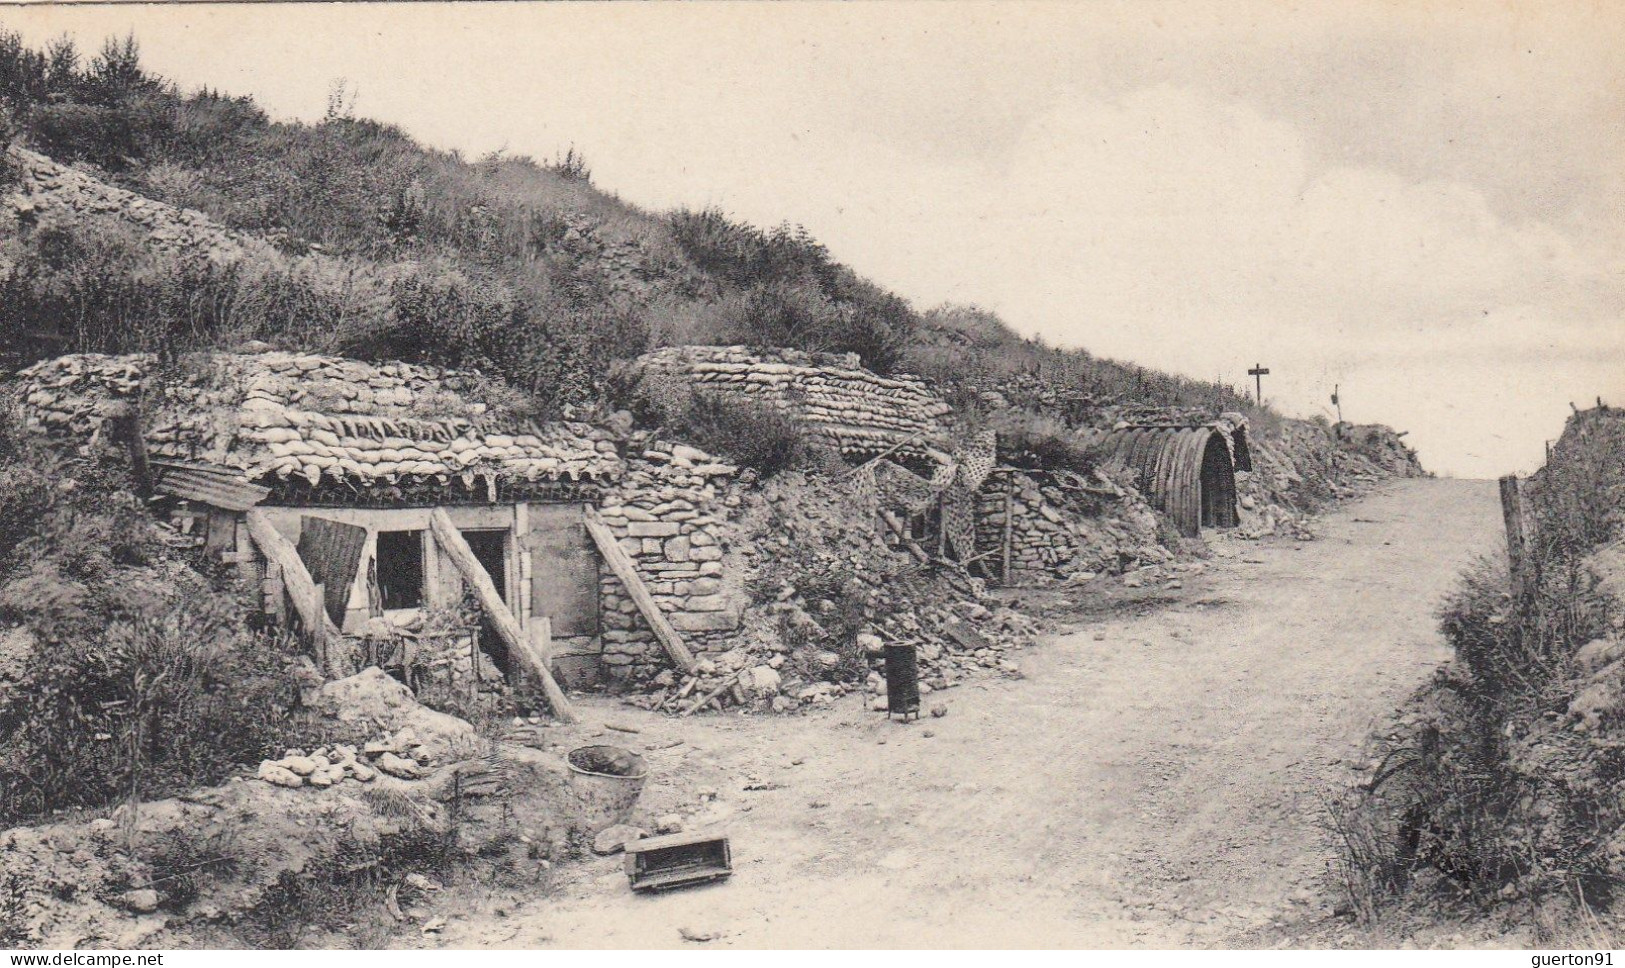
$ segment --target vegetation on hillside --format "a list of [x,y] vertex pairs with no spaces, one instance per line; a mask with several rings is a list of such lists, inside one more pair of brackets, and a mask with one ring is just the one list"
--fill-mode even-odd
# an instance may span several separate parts
[[0,295],[14,324],[0,334],[0,355],[18,363],[71,350],[147,350],[169,354],[256,338],[289,348],[479,367],[531,394],[542,408],[603,404],[609,365],[658,344],[721,343],[851,352],[880,372],[906,367],[936,380],[955,403],[977,406],[979,387],[1018,373],[1095,399],[1247,409],[1247,400],[1227,388],[1124,366],[1018,337],[989,312],[948,306],[924,313],[842,265],[802,229],[784,225],[766,230],[738,223],[717,210],[647,213],[591,186],[587,164],[574,149],[551,164],[498,154],[475,160],[422,147],[397,128],[354,117],[346,97],[336,94],[319,124],[273,121],[248,98],[181,90],[143,68],[134,39],[112,40],[88,59],[66,40],[32,51],[14,34],[0,33],[0,100],[11,135],[61,162],[88,165],[119,185],[272,240],[288,259],[222,269],[158,260],[118,233],[68,227],[0,241]]
[[[1505,556],[1484,559],[1466,573],[1440,610],[1441,627],[1456,658],[1413,700],[1398,730],[1378,744],[1377,767],[1364,789],[1335,811],[1344,845],[1344,872],[1357,905],[1371,915],[1395,897],[1467,900],[1475,909],[1515,900],[1567,908],[1582,925],[1590,910],[1616,903],[1625,880],[1625,740],[1625,650],[1620,637],[1625,611],[1617,596],[1620,565],[1601,562],[1598,549],[1615,547],[1625,535],[1625,417],[1602,408],[1575,415],[1544,468],[1529,482],[1526,499],[1534,517],[1530,556],[1539,578],[1526,598],[1513,598]],[[1613,570],[1613,593],[1598,579]]]
[[11,409],[0,409],[0,827],[58,809],[164,795],[221,780],[241,764],[256,761],[294,738],[292,651],[279,637],[249,628],[237,584],[165,543],[132,490],[119,460],[65,459],[23,432]]

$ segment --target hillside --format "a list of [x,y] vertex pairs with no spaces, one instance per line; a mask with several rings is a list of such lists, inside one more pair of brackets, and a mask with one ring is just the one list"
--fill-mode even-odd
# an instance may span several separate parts
[[1620,511],[1625,490],[1625,414],[1599,403],[1595,409],[1575,410],[1541,470],[1515,487],[1521,495],[1523,569],[1511,568],[1505,536],[1497,535],[1497,549],[1461,574],[1437,615],[1454,657],[1370,739],[1366,757],[1355,767],[1364,774],[1336,813],[1343,848],[1342,871],[1353,905],[1382,930],[1403,932],[1418,923],[1466,924],[1474,934],[1512,933],[1528,945],[1609,947],[1617,933],[1616,909],[1625,873],[1621,772],[1625,612],[1625,526]]
[[[235,943],[293,943],[308,922],[338,937],[368,908],[381,938],[424,916],[428,888],[386,922],[380,912],[424,874],[536,885],[553,863],[581,859],[598,828],[556,788],[563,744],[603,735],[574,711],[677,719],[712,709],[816,716],[837,704],[887,712],[886,647],[912,646],[923,697],[979,679],[1021,680],[1019,656],[1056,615],[1157,610],[1245,539],[1314,539],[1313,510],[1397,477],[1423,476],[1415,456],[1389,428],[1285,419],[1226,388],[1024,340],[994,315],[972,307],[917,308],[842,264],[801,228],[743,226],[718,211],[647,213],[593,186],[583,157],[462,159],[334,105],[317,125],[272,121],[250,99],[181,91],[143,69],[133,39],[84,59],[66,42],[39,52],[0,34],[0,706],[0,824],[16,858],[1,870],[0,943],[176,928]],[[97,860],[71,869],[37,860],[60,839]],[[143,825],[98,817],[119,801],[142,805]],[[263,863],[283,839],[307,841],[286,868]],[[267,820],[239,844],[225,828],[255,814]],[[188,803],[221,813],[196,827]]]
[[20,363],[69,350],[160,351],[262,338],[285,348],[476,367],[499,374],[549,406],[598,403],[609,364],[660,344],[741,344],[856,353],[873,370],[910,369],[942,382],[957,405],[1016,375],[1074,398],[1251,412],[1249,401],[1226,388],[1055,349],[1018,337],[997,317],[978,310],[945,306],[925,313],[841,264],[803,230],[785,225],[766,230],[740,224],[715,211],[647,213],[593,186],[585,161],[573,153],[552,163],[499,155],[473,160],[424,148],[396,128],[352,117],[338,104],[316,125],[273,121],[249,99],[182,91],[143,70],[134,41],[113,42],[89,59],[64,42],[45,51],[28,50],[15,35],[0,35],[0,101],[9,106],[7,128],[20,144],[157,202],[202,213],[233,231],[268,240],[276,254],[257,250],[233,264],[200,266],[152,256],[137,237],[112,226],[39,221],[51,230],[21,242],[9,225],[2,242],[6,301],[16,325],[0,337],[0,352]]

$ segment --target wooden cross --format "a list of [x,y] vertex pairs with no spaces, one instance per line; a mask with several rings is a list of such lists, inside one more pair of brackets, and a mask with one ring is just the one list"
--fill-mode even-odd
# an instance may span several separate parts
[[1270,373],[1269,369],[1264,367],[1260,364],[1255,363],[1255,366],[1247,371],[1249,375],[1255,376],[1256,386],[1256,397],[1258,405],[1262,407],[1261,380],[1262,376]]

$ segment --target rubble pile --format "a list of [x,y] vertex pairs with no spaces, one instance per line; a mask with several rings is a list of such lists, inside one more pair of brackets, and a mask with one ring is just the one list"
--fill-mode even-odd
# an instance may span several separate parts
[[162,367],[151,355],[74,354],[39,363],[18,373],[31,426],[53,436],[95,434],[116,400],[140,400],[144,440],[152,457],[211,464],[240,471],[249,478],[302,476],[314,487],[322,483],[398,481],[404,478],[431,478],[444,485],[455,479],[471,489],[479,479],[598,478],[618,474],[621,465],[610,433],[579,422],[555,423],[542,427],[503,419],[475,397],[479,381],[476,375],[405,363],[374,364],[334,357],[269,351],[201,355],[176,366]]
[[[409,688],[375,666],[348,677],[323,683],[305,702],[312,713],[325,719],[332,727],[360,744],[360,753],[349,758],[383,768],[387,757],[415,761],[419,770],[429,764],[451,762],[481,751],[481,742],[469,722],[419,705]],[[345,753],[330,749],[327,755],[329,766],[346,761]],[[411,773],[414,768],[402,766],[402,772]]]
[[914,645],[920,675],[919,688],[922,696],[957,685],[961,680],[990,672],[1019,678],[1020,666],[1010,653],[1026,646],[1041,630],[1037,621],[1005,605],[991,608],[972,600],[958,600],[892,615],[880,621],[875,641],[868,643],[872,668],[865,680],[873,708],[883,708],[885,689],[883,662],[874,662],[886,643]]
[[992,381],[983,381],[975,391],[976,400],[988,411],[1017,409],[1049,417],[1071,425],[1085,420],[1108,403],[1094,395],[1080,390],[1069,384],[1028,373],[1019,373]]
[[[1417,477],[1425,475],[1415,451],[1403,443],[1403,435],[1384,425],[1358,425],[1347,423],[1338,423],[1333,426],[1333,433],[1338,443],[1340,454],[1351,463],[1361,458],[1387,477]],[[1355,473],[1371,474],[1365,468],[1352,467]]]
[[[569,852],[571,841],[590,834],[589,821],[563,778],[559,757],[505,744],[488,758],[444,759],[433,775],[412,783],[364,782],[352,772],[322,788],[315,769],[296,786],[246,777],[170,799],[126,803],[94,819],[61,818],[55,822],[0,831],[0,939],[15,947],[69,949],[95,942],[120,948],[315,946],[332,948],[354,943],[361,910],[383,910],[392,922],[433,923],[421,895],[435,889],[433,851],[452,843],[469,864],[487,863],[537,880]],[[291,938],[265,934],[287,922],[290,888],[305,898]],[[332,745],[305,758],[283,757],[277,769],[303,768],[319,754],[344,758],[348,750]],[[353,761],[360,766],[368,754],[359,749]]]
[[943,420],[952,409],[919,378],[907,375],[882,376],[860,367],[856,354],[816,354],[786,349],[754,353],[743,347],[684,346],[661,349],[638,358],[634,366],[639,372],[684,380],[696,390],[752,401],[778,409],[797,420],[835,449],[845,454],[870,454],[896,447],[901,451],[922,454],[945,441]]
[[[280,787],[297,788],[307,785],[316,788],[327,788],[349,779],[364,783],[375,781],[380,769],[404,779],[414,779],[421,775],[418,764],[414,761],[410,772],[400,768],[405,765],[398,753],[388,752],[391,758],[387,764],[382,759],[385,749],[378,749],[376,767],[360,759],[355,745],[322,746],[308,754],[298,749],[288,750],[280,760],[262,760],[256,775],[258,779]],[[375,744],[368,743],[369,752]]]
[[113,186],[79,170],[56,163],[45,156],[14,146],[5,149],[6,159],[17,175],[17,182],[0,211],[26,229],[76,223],[89,219],[116,222],[137,234],[147,248],[171,258],[203,259],[220,264],[236,263],[248,256],[276,260],[277,254],[270,243],[227,229],[197,210],[180,208]]
[[722,526],[723,541],[739,552],[733,559],[750,595],[737,632],[720,650],[704,651],[693,676],[665,668],[649,680],[650,691],[630,698],[635,705],[677,713],[745,706],[785,711],[827,703],[844,694],[864,691],[884,664],[881,651],[888,642],[907,642],[918,647],[923,681],[944,689],[977,670],[1009,673],[998,661],[1037,632],[1033,623],[1009,609],[991,609],[982,603],[981,581],[929,568],[883,539],[871,519],[872,511],[844,498],[844,482],[791,471],[742,491],[738,508]]
[[1245,539],[1283,532],[1299,539],[1313,538],[1310,515],[1324,500],[1350,498],[1394,477],[1412,477],[1425,475],[1413,452],[1400,443],[1400,435],[1381,425],[1364,426],[1345,437],[1345,425],[1326,426],[1307,421],[1283,421],[1276,436],[1255,435],[1248,438],[1254,471],[1236,473],[1242,524],[1235,533]]

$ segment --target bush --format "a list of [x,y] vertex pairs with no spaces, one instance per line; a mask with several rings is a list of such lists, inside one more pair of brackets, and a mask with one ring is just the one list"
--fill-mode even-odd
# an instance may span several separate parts
[[1613,671],[1578,667],[1574,654],[1591,641],[1614,638],[1621,604],[1600,593],[1585,568],[1585,556],[1618,534],[1617,498],[1625,481],[1625,463],[1620,460],[1625,420],[1595,411],[1575,417],[1526,493],[1537,526],[1530,554],[1539,574],[1533,594],[1522,600],[1512,598],[1505,558],[1481,559],[1466,571],[1439,611],[1440,627],[1455,651],[1455,661],[1412,700],[1408,725],[1378,747],[1382,763],[1365,791],[1339,805],[1336,828],[1344,834],[1340,862],[1354,898],[1368,908],[1407,890],[1423,871],[1484,906],[1506,896],[1577,898],[1580,905],[1609,905],[1625,876],[1617,839],[1625,817],[1617,789],[1625,764],[1617,749],[1625,712],[1614,699],[1619,685]]
[[638,421],[657,427],[663,436],[689,444],[770,477],[801,465],[810,455],[811,448],[799,423],[776,408],[752,401],[725,398],[716,394],[695,391],[683,380],[643,374],[626,386],[626,371],[617,371],[613,394],[627,401]]
[[1025,411],[1005,410],[992,415],[984,424],[998,433],[999,460],[1014,466],[1052,471],[1064,470],[1087,476],[1100,464],[1099,454],[1080,440],[1075,432],[1057,419]]
[[192,570],[159,539],[143,505],[127,488],[127,470],[114,463],[62,459],[22,431],[15,411],[0,412],[0,585],[0,623],[25,625],[32,647],[20,660],[20,677],[0,680],[0,826],[62,808],[101,805],[123,797],[164,794],[223,779],[229,772],[280,747],[296,732],[288,714],[296,698],[288,668],[294,656],[287,644],[249,629],[250,607],[234,590]]
[[66,807],[97,806],[125,797],[146,798],[219,782],[237,768],[270,754],[295,740],[297,730],[288,716],[297,696],[287,668],[295,653],[281,641],[245,629],[243,604],[233,598],[176,587],[135,614],[111,622],[101,634],[50,637],[29,658],[22,681],[0,694],[0,762],[0,824]]

